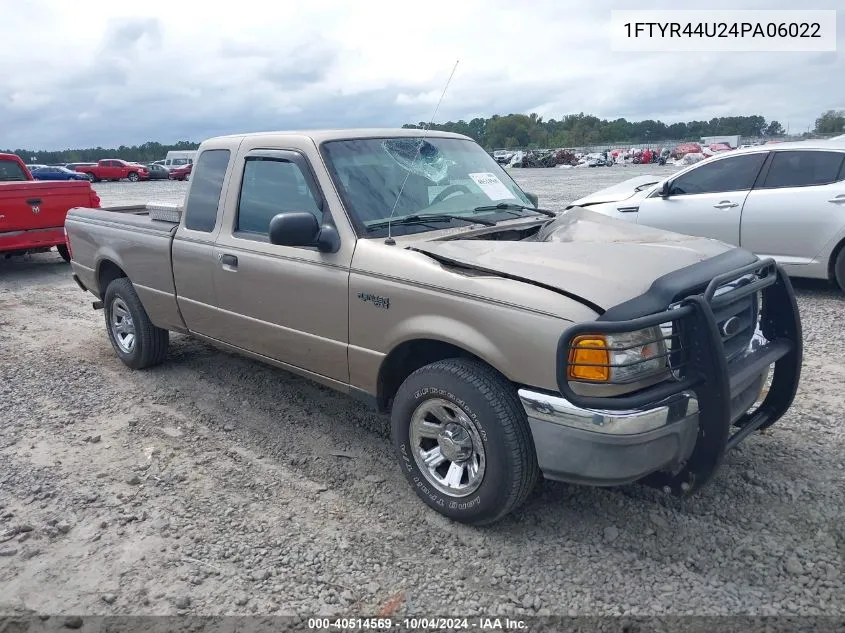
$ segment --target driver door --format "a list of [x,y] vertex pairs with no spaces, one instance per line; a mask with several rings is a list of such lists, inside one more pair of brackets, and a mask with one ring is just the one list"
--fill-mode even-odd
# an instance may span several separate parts
[[103,180],[110,180],[119,179],[121,174],[120,163],[113,160],[105,161],[101,170]]
[[744,204],[760,172],[768,152],[756,152],[705,161],[673,179],[669,181],[669,196],[661,197],[658,190],[654,192],[640,204],[637,216],[638,223],[679,233],[715,239],[734,245],[740,245],[740,221]]
[[214,282],[218,307],[218,336],[226,343],[343,383],[349,382],[347,351],[348,345],[349,275],[354,242],[346,240],[337,253],[322,253],[315,247],[274,245],[269,240],[269,224],[273,216],[286,211],[305,211],[315,215],[319,223],[332,222],[331,212],[304,153],[293,149],[257,149],[247,152],[235,167],[226,207],[235,207],[219,233],[215,247]]

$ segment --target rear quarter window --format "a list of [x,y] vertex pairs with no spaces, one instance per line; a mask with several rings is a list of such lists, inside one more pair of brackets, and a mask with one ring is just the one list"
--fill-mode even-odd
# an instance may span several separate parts
[[215,228],[221,192],[230,158],[230,150],[222,149],[204,150],[197,160],[197,167],[192,174],[192,181],[185,209],[185,228],[196,231],[211,232]]
[[837,181],[841,176],[845,152],[821,151],[783,151],[775,152],[769,169],[764,182],[761,188],[775,188],[808,186],[829,184]]
[[0,181],[27,181],[28,179],[24,170],[18,162],[9,160],[0,160]]

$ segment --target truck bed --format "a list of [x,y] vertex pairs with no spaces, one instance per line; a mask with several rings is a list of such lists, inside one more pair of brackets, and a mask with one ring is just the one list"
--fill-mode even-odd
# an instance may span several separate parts
[[181,216],[181,205],[149,204],[137,205],[128,205],[104,207],[99,209],[85,208],[71,209],[67,217],[82,217],[75,211],[83,211],[85,217],[108,223],[114,223],[135,226],[141,226],[163,231],[170,232],[173,227],[179,223]]
[[125,275],[130,278],[140,298],[149,311],[151,318],[161,313],[164,323],[175,315],[179,323],[171,261],[171,244],[178,222],[159,219],[164,214],[150,205],[133,205],[99,209],[75,208],[69,211],[65,225],[72,251],[71,266],[80,283],[101,298],[107,284],[112,278]]

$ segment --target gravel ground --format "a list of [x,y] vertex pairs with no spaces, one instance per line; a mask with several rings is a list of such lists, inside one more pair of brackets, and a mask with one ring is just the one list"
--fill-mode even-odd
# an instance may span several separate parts
[[[404,480],[392,455],[386,419],[331,391],[284,372],[219,351],[184,336],[173,335],[168,363],[146,372],[132,372],[119,363],[105,335],[102,313],[91,310],[91,296],[78,290],[56,252],[0,263],[0,609],[29,609],[52,614],[445,614],[845,614],[845,513],[843,409],[845,338],[841,324],[845,299],[824,283],[796,283],[805,331],[806,358],[800,391],[791,412],[765,435],[754,435],[729,455],[717,479],[697,497],[683,502],[637,486],[599,490],[544,481],[523,509],[493,527],[476,529],[449,522],[423,505]],[[514,171],[514,177],[552,207],[647,169],[617,166],[612,168]],[[97,184],[104,204],[180,199],[185,183]]]

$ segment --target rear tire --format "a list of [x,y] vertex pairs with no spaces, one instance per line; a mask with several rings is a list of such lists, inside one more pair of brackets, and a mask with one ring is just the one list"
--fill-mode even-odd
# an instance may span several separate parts
[[109,338],[116,353],[123,363],[133,369],[142,369],[159,364],[166,358],[169,341],[169,332],[152,324],[129,278],[123,277],[113,280],[108,286],[104,295],[104,312]]
[[839,252],[834,265],[834,278],[837,284],[842,291],[845,292],[845,246],[843,246]]
[[66,262],[71,262],[71,256],[68,248],[66,244],[58,244],[57,247],[58,252],[62,258]]
[[441,514],[459,522],[476,525],[489,524],[499,520],[522,504],[536,485],[539,472],[534,444],[524,409],[518,400],[514,386],[494,369],[478,361],[467,359],[453,358],[432,363],[412,373],[400,387],[394,399],[391,420],[393,445],[406,478],[422,500]]

